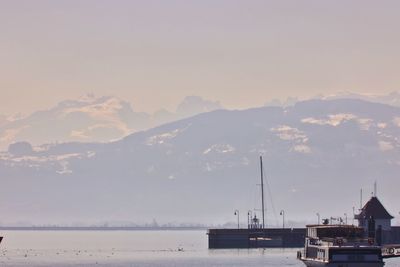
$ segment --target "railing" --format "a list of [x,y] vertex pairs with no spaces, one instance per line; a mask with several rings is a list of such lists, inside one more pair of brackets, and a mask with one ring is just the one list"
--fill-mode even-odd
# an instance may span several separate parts
[[398,245],[386,245],[382,247],[382,257],[385,258],[389,258],[400,257],[400,244],[396,244]]

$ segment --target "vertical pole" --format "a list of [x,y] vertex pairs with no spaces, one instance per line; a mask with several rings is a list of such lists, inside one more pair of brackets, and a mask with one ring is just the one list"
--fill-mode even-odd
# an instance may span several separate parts
[[363,191],[361,187],[360,192],[360,210],[362,210],[362,205]]
[[262,156],[260,156],[260,160],[261,174],[261,187],[262,203],[262,229],[266,228],[265,227],[265,216],[264,199],[264,193],[263,172],[263,165]]
[[234,215],[238,216],[237,217],[237,223],[238,229],[240,229],[240,225],[239,214],[239,210],[235,210]]
[[251,229],[252,227],[252,212],[250,209],[247,214],[248,216],[248,228]]

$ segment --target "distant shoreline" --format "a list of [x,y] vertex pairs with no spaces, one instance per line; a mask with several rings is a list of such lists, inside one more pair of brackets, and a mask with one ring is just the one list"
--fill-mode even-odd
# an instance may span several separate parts
[[170,230],[174,231],[183,230],[207,230],[209,227],[108,227],[104,226],[100,227],[93,226],[83,227],[73,227],[51,226],[40,226],[22,227],[4,226],[0,226],[0,230],[7,231],[138,231],[143,230],[147,231],[164,230],[162,231]]

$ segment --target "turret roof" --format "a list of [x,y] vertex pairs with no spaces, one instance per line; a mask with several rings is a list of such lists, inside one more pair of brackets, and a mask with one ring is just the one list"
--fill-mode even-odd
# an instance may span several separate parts
[[371,217],[375,219],[391,219],[395,218],[388,213],[388,212],[381,203],[376,196],[374,196],[365,204],[360,213],[357,217],[359,218],[363,218],[367,219]]

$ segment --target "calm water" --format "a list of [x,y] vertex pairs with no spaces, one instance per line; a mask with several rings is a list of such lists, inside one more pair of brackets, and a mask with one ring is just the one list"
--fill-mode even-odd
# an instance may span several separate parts
[[[142,267],[158,266],[175,267],[192,266],[196,267],[215,266],[221,267],[226,266],[234,267],[239,266],[261,267],[270,266],[304,266],[301,262],[296,260],[296,250],[290,249],[212,250],[207,250],[207,237],[205,231],[2,231],[0,234],[5,237],[0,246],[0,266],[66,266],[70,267],[85,266],[108,266],[125,267],[129,266]],[[400,266],[400,259],[387,261],[386,266]],[[180,247],[184,251],[179,251]]]

